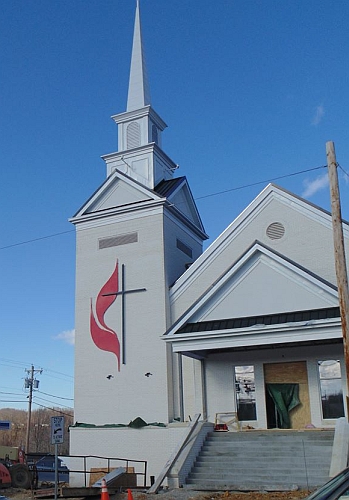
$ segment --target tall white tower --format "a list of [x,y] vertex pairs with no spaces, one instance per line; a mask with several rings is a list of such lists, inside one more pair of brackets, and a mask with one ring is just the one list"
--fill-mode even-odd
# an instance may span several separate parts
[[107,165],[107,175],[111,174],[115,168],[149,188],[153,190],[161,180],[168,180],[172,178],[176,166],[161,150],[161,133],[167,126],[151,106],[149,86],[142,41],[139,5],[137,1],[130,74],[127,107],[126,112],[112,117],[118,126],[118,152],[103,157]]
[[[76,349],[75,372],[75,421],[96,425],[113,424],[127,424],[138,416],[147,422],[168,422],[179,416],[179,404],[177,400],[172,355],[160,337],[171,324],[168,296],[168,288],[202,252],[202,243],[206,236],[185,177],[174,178],[175,163],[163,152],[161,145],[161,135],[166,125],[150,104],[150,97],[142,44],[139,4],[137,1],[127,108],[125,112],[112,117],[118,126],[118,152],[102,156],[107,166],[107,179],[70,220],[76,226]],[[79,453],[79,438],[72,432],[73,453]]]

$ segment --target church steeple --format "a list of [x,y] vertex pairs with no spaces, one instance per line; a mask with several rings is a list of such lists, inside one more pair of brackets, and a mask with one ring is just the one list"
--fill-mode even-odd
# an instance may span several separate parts
[[150,98],[149,85],[145,60],[142,39],[139,5],[139,0],[137,0],[136,12],[134,29],[132,53],[128,94],[127,107],[127,111],[132,111],[151,104]]
[[107,177],[117,169],[151,189],[164,180],[172,179],[176,165],[162,150],[162,142],[161,133],[168,126],[150,105],[150,95],[142,39],[139,0],[137,0],[135,18],[128,95],[126,112],[111,116],[118,126],[118,152],[103,156],[107,166]]

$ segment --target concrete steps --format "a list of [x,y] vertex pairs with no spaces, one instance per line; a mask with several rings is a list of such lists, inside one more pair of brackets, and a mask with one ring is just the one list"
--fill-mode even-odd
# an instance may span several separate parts
[[231,432],[213,432],[209,433],[186,481],[185,488],[200,490],[268,490],[266,491],[301,489],[312,489],[325,483],[329,478],[329,473],[332,451],[334,432],[330,430],[292,431],[271,430],[265,431]]

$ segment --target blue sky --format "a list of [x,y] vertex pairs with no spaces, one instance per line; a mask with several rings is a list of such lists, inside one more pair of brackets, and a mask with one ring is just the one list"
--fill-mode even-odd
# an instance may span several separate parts
[[[40,378],[40,393],[35,393],[34,404],[71,406],[73,396],[73,362],[75,237],[73,226],[67,221],[105,179],[106,171],[100,156],[117,150],[117,129],[109,116],[125,111],[132,40],[135,0],[2,0],[0,23],[0,79],[1,237],[0,248],[1,297],[0,407],[25,408],[27,399],[23,387],[26,367],[44,368]],[[153,107],[170,127],[163,133],[163,149],[180,167],[178,174],[187,176],[211,242],[265,186],[269,180],[286,176],[275,183],[329,210],[329,193],[325,168],[296,175],[291,174],[326,165],[325,143],[332,139],[335,143],[338,163],[349,172],[349,33],[348,29],[349,7],[347,0],[239,0],[170,0],[141,0],[141,18]],[[343,217],[349,219],[348,177],[339,169]]]

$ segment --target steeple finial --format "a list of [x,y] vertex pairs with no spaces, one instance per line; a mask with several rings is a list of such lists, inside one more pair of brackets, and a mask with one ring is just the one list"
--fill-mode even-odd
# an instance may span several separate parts
[[137,0],[133,40],[131,64],[129,84],[127,104],[127,111],[132,111],[143,107],[150,104],[150,95],[145,60],[143,50],[140,17],[139,0]]

